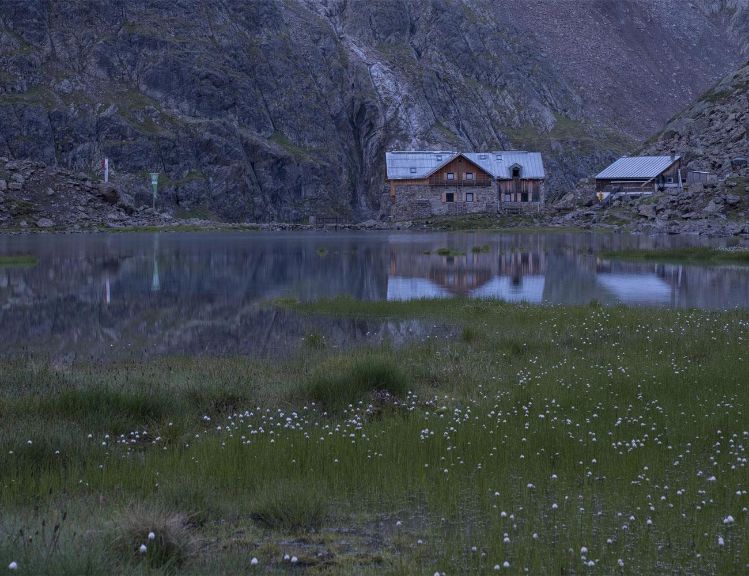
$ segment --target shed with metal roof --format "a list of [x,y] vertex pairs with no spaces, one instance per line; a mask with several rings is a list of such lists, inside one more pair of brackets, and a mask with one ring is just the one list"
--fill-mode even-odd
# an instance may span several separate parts
[[596,192],[631,195],[648,194],[667,188],[681,188],[682,184],[681,173],[681,157],[676,155],[666,155],[662,156],[647,156],[625,157],[620,158],[596,175]]

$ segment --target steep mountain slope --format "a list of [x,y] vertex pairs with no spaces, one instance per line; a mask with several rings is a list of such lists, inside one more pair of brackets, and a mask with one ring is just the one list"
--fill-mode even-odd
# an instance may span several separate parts
[[732,171],[731,160],[740,157],[749,158],[749,61],[747,64],[725,78],[696,102],[677,115],[667,123],[665,129],[648,144],[648,151],[658,153],[674,150],[683,155],[689,168],[714,171],[722,175]]
[[464,149],[524,147],[544,150],[552,190],[561,190],[660,127],[662,122],[737,65],[743,0],[700,0],[686,6],[679,0],[592,0],[581,2],[490,0],[269,0],[204,2],[197,0],[0,0],[0,156],[27,158],[93,174],[105,155],[112,159],[118,184],[142,202],[147,194],[146,172],[161,171],[164,197],[184,214],[210,212],[228,219],[298,220],[310,214],[362,217],[376,212],[382,188],[385,149],[396,147],[460,148]]

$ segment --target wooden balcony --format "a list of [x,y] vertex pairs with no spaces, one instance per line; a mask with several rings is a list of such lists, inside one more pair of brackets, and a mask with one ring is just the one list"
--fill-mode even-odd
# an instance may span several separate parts
[[490,187],[492,184],[492,180],[488,178],[479,178],[471,180],[457,180],[431,179],[430,177],[429,184],[431,186],[446,187],[455,187],[459,188],[468,187]]

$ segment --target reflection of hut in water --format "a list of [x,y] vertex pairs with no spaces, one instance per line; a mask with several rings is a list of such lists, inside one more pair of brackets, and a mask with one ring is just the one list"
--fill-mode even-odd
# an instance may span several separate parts
[[541,301],[544,287],[544,270],[546,266],[546,255],[542,252],[520,251],[514,250],[498,254],[490,252],[473,252],[457,255],[440,255],[432,253],[400,252],[393,250],[391,254],[388,284],[388,299],[402,300],[411,298],[459,296],[493,298],[500,298],[513,301]]
[[500,270],[501,274],[509,276],[512,278],[520,278],[527,275],[537,275],[545,272],[547,256],[542,252],[517,251],[505,253],[500,255]]

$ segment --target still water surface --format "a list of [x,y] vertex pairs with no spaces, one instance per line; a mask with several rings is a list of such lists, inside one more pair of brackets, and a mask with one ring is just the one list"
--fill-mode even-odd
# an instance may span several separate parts
[[[697,243],[694,239],[563,233],[251,233],[43,235],[0,237],[0,255],[34,254],[39,263],[31,268],[0,267],[0,341],[3,353],[46,354],[62,357],[98,359],[131,355],[223,353],[263,354],[294,349],[309,333],[321,333],[333,347],[388,339],[396,343],[414,338],[440,337],[446,329],[417,322],[370,322],[305,318],[262,305],[266,300],[284,295],[306,300],[344,295],[373,300],[403,300],[425,297],[495,298],[515,302],[570,304],[591,303],[714,309],[749,308],[749,267],[712,267],[618,262],[601,257],[603,251],[628,247],[653,248]],[[452,249],[453,255],[436,254],[442,248]]]

